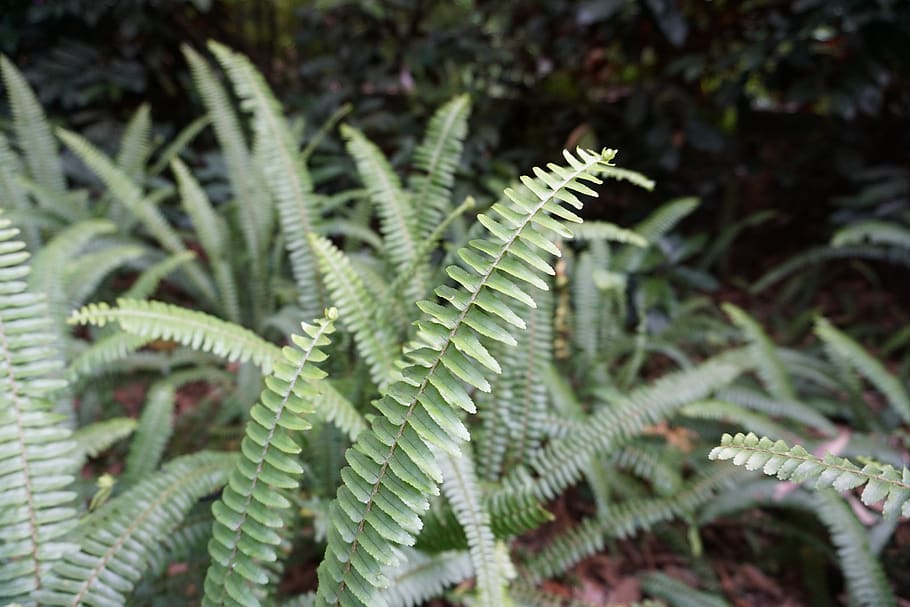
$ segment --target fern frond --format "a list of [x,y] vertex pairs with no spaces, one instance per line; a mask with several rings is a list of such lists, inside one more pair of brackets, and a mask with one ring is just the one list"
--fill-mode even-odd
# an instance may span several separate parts
[[420,173],[412,177],[409,184],[413,193],[412,206],[417,216],[417,232],[418,240],[429,236],[449,212],[451,194],[456,170],[462,153],[463,142],[467,132],[467,125],[471,109],[471,99],[466,93],[452,99],[437,110],[431,119],[424,138],[413,154],[413,163]]
[[643,248],[649,245],[648,241],[634,230],[623,228],[612,223],[601,221],[591,221],[572,227],[572,238],[575,240],[601,240],[630,245]]
[[681,475],[677,468],[668,463],[666,457],[661,457],[661,453],[652,448],[631,444],[623,447],[615,452],[612,461],[617,468],[630,471],[638,477],[648,481],[657,492],[662,495],[668,495],[676,492],[682,483]]
[[71,381],[90,377],[108,371],[110,365],[116,361],[122,360],[155,339],[118,331],[110,335],[105,336],[93,343],[74,357],[70,363],[67,374]]
[[411,270],[412,276],[406,290],[409,302],[423,299],[427,291],[427,276],[423,266],[411,267],[418,256],[419,243],[417,221],[414,208],[403,191],[398,177],[381,151],[358,130],[343,124],[340,131],[347,142],[348,151],[355,161],[359,175],[367,189],[370,199],[377,209],[380,217],[380,225],[389,259],[399,274]]
[[303,469],[295,457],[301,450],[295,437],[298,433],[311,427],[306,417],[313,413],[318,394],[312,382],[326,375],[313,365],[326,359],[327,355],[320,349],[328,345],[338,311],[329,308],[325,317],[314,325],[302,324],[305,337],[295,335],[291,338],[298,349],[284,347],[282,360],[275,363],[274,372],[268,376],[258,404],[253,406],[241,446],[241,456],[219,501],[212,506],[215,519],[209,550],[212,560],[206,576],[203,607],[218,605],[249,607],[259,606],[268,576],[263,564],[277,560],[275,549],[281,539],[276,530],[286,524],[279,511],[290,508],[291,504],[279,491],[297,489]]
[[449,586],[459,583],[473,575],[474,571],[471,565],[470,555],[465,551],[446,551],[430,555],[416,550],[407,550],[399,559],[402,565],[385,573],[390,581],[389,587],[383,591],[383,598],[390,607],[415,607],[423,604],[428,600],[439,595]]
[[540,589],[521,581],[517,581],[512,585],[511,594],[519,607],[666,607],[665,603],[647,600],[639,602],[616,604],[605,604],[598,602],[592,603],[588,601],[569,598],[561,594]]
[[[633,231],[650,243],[655,243],[698,207],[700,201],[696,198],[682,198],[664,204],[645,219],[634,227]],[[615,267],[628,272],[638,270],[645,258],[646,250],[639,247],[631,247],[619,252],[615,259]]]
[[729,384],[746,369],[728,356],[722,355],[708,360],[693,368],[673,373],[658,380],[651,385],[640,388],[619,399],[611,406],[600,408],[587,418],[579,422],[569,436],[551,441],[548,446],[533,456],[529,463],[537,472],[539,478],[535,480],[536,495],[550,499],[577,480],[585,466],[596,453],[609,451],[626,439],[639,433],[646,427],[663,419],[684,405],[704,398],[717,389]]
[[29,270],[24,243],[15,239],[20,232],[0,217],[0,488],[0,510],[4,513],[0,520],[0,601],[34,605],[34,593],[42,588],[50,566],[69,549],[63,538],[76,522],[76,513],[71,504],[76,494],[68,490],[79,462],[79,457],[63,416],[52,412],[51,396],[66,385],[59,377],[61,360],[55,348],[56,337],[42,296],[28,291],[26,281]]
[[161,302],[129,300],[121,298],[113,308],[104,303],[90,304],[73,313],[68,322],[72,324],[86,324],[102,326],[115,321],[124,332],[153,340],[171,340],[194,349],[212,353],[231,361],[247,362],[251,361],[267,373],[271,370],[273,361],[281,360],[280,349],[247,329],[204,313]]
[[[3,201],[2,206],[14,212],[29,213],[34,209],[19,181],[23,170],[17,154],[11,149],[5,136],[0,131],[0,201]],[[23,233],[23,239],[31,250],[38,251],[41,243],[39,228],[37,222],[23,221],[22,225],[26,226]]]
[[0,55],[0,74],[6,89],[13,116],[13,125],[19,147],[25,157],[30,173],[35,182],[46,188],[58,191],[66,190],[64,176],[57,147],[51,131],[50,125],[39,102],[24,77],[4,55]]
[[213,129],[227,165],[227,173],[238,207],[241,219],[240,224],[253,271],[265,269],[265,255],[268,231],[263,228],[269,223],[264,216],[270,202],[258,186],[256,173],[247,142],[244,136],[228,95],[214,74],[208,62],[189,46],[183,45],[182,51],[190,67],[194,82],[207,109],[213,125]]
[[93,295],[103,281],[113,272],[136,261],[145,255],[147,251],[144,246],[128,245],[111,246],[81,255],[66,266],[63,275],[66,308],[71,309],[81,305]]
[[94,457],[110,448],[115,443],[133,434],[136,427],[136,420],[129,417],[118,417],[96,422],[82,427],[73,432],[72,436],[82,463],[87,458]]
[[789,375],[777,354],[777,350],[775,345],[755,319],[740,308],[730,303],[725,303],[721,305],[725,312],[744,335],[750,344],[750,350],[755,361],[759,376],[770,394],[777,399],[787,401],[797,401],[796,393]]
[[[126,173],[119,168],[105,155],[79,135],[59,128],[57,134],[64,142],[105,184],[111,193],[124,207],[138,218],[155,240],[159,242],[165,250],[173,254],[180,254],[187,250],[179,236],[169,224],[160,211],[142,192]],[[210,301],[216,300],[209,278],[196,263],[190,263],[185,269],[194,286]]]
[[390,381],[395,370],[393,365],[398,356],[394,331],[390,327],[378,325],[374,320],[377,303],[354,270],[348,258],[327,239],[311,235],[310,240],[326,284],[331,292],[333,303],[339,308],[344,323],[354,335],[358,351],[369,367],[373,382],[378,386],[383,387]]
[[380,414],[346,454],[348,465],[341,473],[344,481],[331,508],[327,553],[318,571],[317,604],[380,607],[386,604],[376,588],[386,585],[381,568],[396,562],[393,546],[413,544],[420,522],[418,515],[428,508],[427,494],[437,494],[441,474],[430,447],[455,455],[459,452],[459,442],[470,437],[456,411],[475,412],[475,406],[462,381],[483,391],[491,390],[484,374],[499,371],[499,365],[479,340],[479,335],[512,342],[495,316],[520,329],[525,324],[493,291],[533,307],[534,302],[513,280],[535,284],[540,280],[532,270],[553,272],[541,253],[559,254],[549,237],[567,231],[548,214],[576,222],[581,219],[559,204],[563,200],[579,209],[581,202],[573,192],[596,195],[583,181],[599,183],[596,173],[615,153],[606,151],[599,155],[579,149],[577,157],[565,152],[568,167],[549,165],[549,171],[535,169],[536,178],[522,179],[531,193],[507,192],[511,199],[493,206],[491,214],[478,217],[491,235],[490,240],[475,240],[459,254],[472,271],[451,265],[446,271],[463,289],[439,287],[436,292],[449,306],[423,301],[419,305],[430,320],[417,322],[416,341],[408,352],[400,380],[389,386],[376,406]]
[[157,382],[150,387],[126,459],[122,482],[128,486],[148,477],[158,469],[165,447],[172,433],[172,418],[174,413],[176,393],[174,384],[166,379]]
[[813,483],[815,488],[831,487],[841,492],[864,486],[861,498],[864,504],[870,505],[884,500],[883,514],[887,519],[899,515],[910,516],[910,472],[906,467],[899,471],[890,465],[871,462],[860,468],[849,460],[828,454],[821,458],[814,456],[798,445],[791,448],[782,440],[776,441],[750,433],[746,435],[739,433],[734,436],[724,434],[719,445],[710,451],[709,458],[713,460],[732,460],[733,464],[752,470],[761,469],[764,474],[783,480],[799,483]]
[[477,595],[477,604],[482,607],[499,607],[510,603],[506,590],[507,580],[501,568],[496,550],[495,540],[490,523],[490,515],[481,500],[481,493],[470,456],[463,455],[455,456],[441,452],[436,455],[443,477],[442,491],[453,508],[455,516],[465,533],[472,565],[476,575]]
[[128,123],[121,139],[120,145],[116,159],[116,165],[133,180],[141,183],[144,178],[144,169],[151,151],[150,139],[151,129],[150,106],[144,102],[135,112]]
[[253,115],[253,126],[262,160],[262,169],[269,188],[277,202],[281,227],[298,291],[302,314],[308,318],[316,316],[327,304],[325,288],[316,269],[315,256],[308,236],[319,231],[319,211],[311,177],[298,152],[298,146],[284,118],[281,106],[260,74],[245,57],[215,43],[210,43],[210,47],[231,79],[244,108]]
[[703,419],[720,421],[744,430],[750,430],[765,435],[782,437],[787,440],[794,440],[798,437],[789,429],[773,421],[761,413],[750,411],[736,404],[717,399],[708,399],[694,402],[684,406],[679,412],[683,416],[692,419]]
[[891,246],[910,250],[910,230],[895,223],[877,220],[868,220],[855,223],[839,230],[832,236],[831,245],[837,247],[856,245],[866,242],[876,245]]
[[757,279],[750,289],[750,293],[759,293],[788,276],[806,267],[838,259],[864,259],[883,262],[910,267],[910,258],[907,254],[907,250],[902,247],[889,247],[870,245],[844,245],[836,247],[815,247],[798,254],[772,269]]
[[214,277],[222,303],[222,308],[228,319],[234,322],[240,322],[240,306],[237,296],[237,286],[232,269],[228,260],[229,234],[225,219],[215,211],[202,188],[183,163],[175,158],[171,165],[172,170],[176,176],[181,202],[192,222],[200,243],[214,271]]
[[215,491],[226,482],[228,473],[235,460],[233,455],[202,452],[173,460],[159,473],[145,479],[92,514],[82,526],[82,536],[77,550],[66,553],[47,580],[46,588],[34,596],[43,604],[72,607],[88,606],[99,607],[125,603],[127,596],[141,577],[148,562],[198,499]]
[[821,339],[832,356],[841,359],[868,379],[870,383],[884,395],[892,408],[906,423],[910,423],[910,397],[903,383],[896,377],[887,371],[883,364],[869,354],[866,350],[850,337],[836,328],[826,319],[819,317],[815,324],[815,333]]
[[870,547],[869,535],[849,506],[835,491],[824,489],[815,496],[815,512],[830,531],[832,541],[836,547],[840,566],[846,580],[850,596],[856,604],[866,607],[886,607],[896,605],[895,596],[888,582],[879,560]]
[[715,396],[720,400],[730,402],[746,408],[766,415],[788,419],[813,428],[829,436],[837,435],[837,426],[817,410],[799,401],[782,401],[770,398],[757,390],[739,386],[732,386],[719,390]]
[[624,539],[662,523],[692,512],[697,508],[711,500],[720,490],[730,486],[737,480],[736,469],[732,467],[704,473],[668,497],[636,499],[613,505],[608,513],[587,519],[564,533],[541,550],[522,568],[522,577],[535,582],[561,574],[584,558],[602,551],[608,538]]

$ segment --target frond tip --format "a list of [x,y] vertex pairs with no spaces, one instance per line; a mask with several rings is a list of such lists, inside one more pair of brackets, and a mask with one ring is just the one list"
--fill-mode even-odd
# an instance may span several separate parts
[[899,470],[890,465],[871,462],[861,468],[847,459],[828,454],[822,458],[816,457],[798,445],[791,448],[784,441],[748,434],[739,433],[734,436],[724,433],[719,446],[710,451],[709,458],[713,460],[732,460],[733,464],[744,467],[749,470],[761,470],[766,474],[784,480],[800,483],[814,482],[817,489],[831,487],[841,492],[864,486],[861,498],[864,504],[870,505],[885,499],[883,511],[884,517],[910,516],[910,471],[906,468]]

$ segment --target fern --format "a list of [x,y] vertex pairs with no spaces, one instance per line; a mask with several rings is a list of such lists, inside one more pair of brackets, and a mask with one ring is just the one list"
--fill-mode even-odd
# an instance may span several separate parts
[[141,336],[123,332],[116,332],[99,339],[83,350],[70,361],[67,374],[71,382],[86,378],[108,371],[114,362],[122,360],[154,340],[154,338]]
[[148,169],[148,173],[149,177],[156,177],[166,169],[175,160],[179,159],[180,155],[196,136],[210,124],[211,120],[209,116],[205,115],[194,120],[180,131],[168,145],[160,151],[156,160]]
[[120,417],[97,422],[84,426],[73,432],[72,438],[76,445],[76,451],[80,454],[79,458],[81,463],[87,458],[96,456],[109,448],[117,442],[133,434],[136,427],[136,420],[128,417]]
[[0,430],[0,486],[5,487],[0,499],[0,509],[4,512],[0,528],[0,600],[34,606],[34,594],[44,586],[50,566],[61,558],[70,547],[64,538],[75,523],[76,513],[71,504],[75,494],[69,489],[80,458],[70,433],[60,415],[53,413],[49,398],[66,384],[58,378],[61,361],[54,347],[56,339],[51,327],[43,297],[27,290],[26,281],[29,271],[24,243],[14,240],[19,232],[5,219],[0,218]]
[[418,236],[417,221],[411,201],[407,200],[397,176],[380,150],[359,131],[343,124],[342,133],[346,140],[349,153],[354,157],[358,172],[368,191],[369,197],[378,210],[381,220],[380,224],[388,257],[400,274],[411,270],[412,275],[406,291],[409,301],[421,300],[426,294],[426,282],[425,269],[421,266],[412,269],[413,262],[418,258]]
[[838,247],[857,245],[867,242],[871,244],[897,247],[910,250],[910,231],[896,223],[874,220],[868,220],[855,223],[839,230],[832,236],[831,246]]
[[383,598],[390,607],[415,607],[440,594],[450,585],[462,582],[473,574],[470,557],[466,551],[446,551],[431,555],[411,550],[399,558],[402,566],[386,572],[390,582],[389,587],[383,591]]
[[898,378],[889,373],[881,363],[870,355],[857,343],[851,338],[833,326],[830,322],[823,318],[817,318],[815,326],[815,333],[823,342],[833,358],[843,361],[867,378],[887,399],[890,406],[906,423],[910,422],[910,398],[905,387]]
[[294,457],[301,451],[295,438],[296,434],[311,427],[305,416],[312,413],[317,394],[311,382],[326,375],[312,365],[328,358],[321,349],[328,344],[337,312],[331,308],[316,325],[301,325],[307,337],[291,336],[299,350],[287,346],[283,351],[283,360],[276,363],[257,404],[252,408],[241,448],[242,455],[221,498],[213,507],[215,520],[209,551],[213,561],[206,575],[204,605],[235,605],[249,607],[259,604],[268,575],[262,563],[276,561],[275,547],[281,542],[276,530],[285,524],[280,512],[291,505],[279,490],[295,490],[303,469]]
[[127,125],[123,134],[116,159],[116,165],[136,182],[142,182],[144,177],[144,169],[151,151],[150,138],[151,124],[149,104],[142,104],[133,115]]
[[675,607],[731,607],[727,601],[715,595],[700,591],[696,591],[687,584],[668,575],[658,572],[652,572],[642,577],[642,589],[650,595],[667,601],[670,606]]
[[319,215],[311,178],[298,153],[298,148],[283,117],[281,107],[261,76],[246,58],[212,42],[209,46],[231,79],[244,107],[253,117],[253,127],[262,156],[262,169],[269,188],[277,203],[281,226],[298,290],[303,316],[309,318],[314,317],[327,303],[325,290],[315,266],[315,255],[307,238],[309,234],[317,232]]
[[173,381],[162,380],[149,387],[145,404],[138,422],[134,439],[131,441],[125,464],[123,479],[124,484],[131,485],[149,476],[158,469],[166,445],[172,433],[172,418],[174,413],[176,393]]
[[235,460],[233,456],[206,451],[172,460],[161,472],[145,479],[95,512],[82,524],[78,550],[67,552],[55,566],[43,590],[36,593],[35,598],[43,604],[73,607],[85,606],[104,607],[113,604],[123,604],[127,595],[139,580],[150,559],[200,497],[210,494],[226,482],[228,471]]
[[[0,198],[3,202],[3,206],[15,214],[25,215],[32,211],[32,206],[20,181],[19,177],[23,170],[18,157],[9,146],[9,143],[4,135],[0,132]],[[23,238],[30,250],[37,251],[41,242],[40,233],[35,221],[23,222],[24,227]]]
[[757,390],[741,386],[732,386],[719,390],[716,394],[717,398],[766,415],[788,419],[811,427],[829,436],[837,435],[837,426],[819,412],[806,404],[796,401],[782,401],[770,398]]
[[743,333],[750,344],[750,350],[756,363],[759,374],[768,391],[774,398],[785,401],[792,401],[797,400],[796,393],[791,380],[777,354],[775,345],[756,321],[742,309],[730,303],[725,303],[722,307],[731,319]]
[[[670,202],[662,206],[637,225],[633,231],[643,238],[646,242],[655,243],[682,220],[697,208],[699,200],[695,198],[682,198]],[[630,247],[616,254],[615,268],[630,272],[638,271],[645,258],[646,250],[639,247]]]
[[31,175],[35,182],[48,189],[59,191],[65,191],[65,182],[57,148],[49,123],[37,99],[23,76],[5,56],[0,56],[0,74],[6,89],[14,119],[13,124],[20,149],[24,155]]
[[491,389],[482,369],[499,371],[499,365],[478,339],[478,333],[501,341],[506,333],[494,316],[522,329],[524,322],[491,292],[496,290],[512,300],[534,304],[503,269],[506,263],[520,277],[534,275],[518,262],[522,261],[542,272],[550,268],[539,252],[559,253],[540,229],[562,233],[566,230],[547,215],[552,213],[564,219],[578,221],[578,217],[558,204],[561,199],[579,208],[582,204],[573,192],[595,194],[583,181],[598,181],[594,176],[615,152],[596,154],[580,150],[577,157],[566,153],[569,168],[550,164],[550,171],[536,170],[537,179],[522,179],[534,195],[524,195],[508,190],[512,202],[493,205],[493,215],[481,215],[480,219],[495,240],[477,240],[460,254],[476,274],[452,265],[447,272],[464,290],[440,287],[436,293],[451,304],[421,303],[431,322],[418,322],[417,341],[408,353],[409,363],[402,368],[401,379],[390,386],[376,405],[381,414],[346,453],[349,466],[342,471],[344,482],[333,504],[326,556],[320,566],[317,605],[385,605],[376,588],[386,584],[380,569],[397,561],[392,546],[413,544],[412,513],[419,514],[428,507],[425,495],[436,493],[441,474],[429,445],[454,455],[459,451],[458,440],[469,436],[454,410],[474,411],[475,405],[460,381],[485,391]]
[[411,204],[417,216],[417,234],[419,238],[427,238],[443,220],[449,212],[451,194],[455,173],[459,163],[471,108],[471,101],[469,95],[461,95],[454,98],[438,109],[432,117],[423,140],[415,150],[413,156],[413,162],[419,173],[413,176],[409,184],[413,195]]
[[129,299],[145,299],[152,295],[158,288],[161,282],[169,275],[182,266],[194,260],[196,256],[192,250],[179,254],[169,256],[158,262],[147,267],[135,280],[128,290],[123,293],[123,297]]
[[813,483],[816,488],[832,487],[841,492],[864,486],[861,496],[863,503],[871,505],[884,500],[883,515],[888,519],[900,514],[910,517],[910,471],[906,467],[899,471],[890,465],[871,462],[860,468],[849,460],[828,454],[821,458],[814,456],[800,446],[790,447],[783,441],[739,433],[735,435],[724,434],[719,445],[710,452],[709,457],[713,460],[731,460],[736,465],[745,467],[750,470],[761,470],[767,475],[798,483]]

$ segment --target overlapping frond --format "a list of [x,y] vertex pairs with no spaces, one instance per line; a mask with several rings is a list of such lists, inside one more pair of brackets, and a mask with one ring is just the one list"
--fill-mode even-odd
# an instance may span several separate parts
[[417,230],[418,240],[429,236],[449,212],[451,207],[451,192],[454,182],[455,172],[459,163],[471,108],[471,99],[466,93],[452,99],[438,109],[431,119],[422,142],[415,150],[413,156],[414,167],[420,172],[412,177],[409,184],[413,194],[412,205],[417,217]]
[[[470,270],[451,265],[446,272],[461,288],[439,287],[436,293],[446,304],[425,301],[418,304],[429,319],[417,323],[416,341],[409,350],[399,380],[388,387],[376,406],[380,413],[345,456],[349,466],[341,472],[344,483],[331,507],[327,553],[319,569],[318,605],[385,606],[378,588],[387,584],[382,568],[397,562],[393,547],[413,544],[420,513],[428,508],[427,494],[437,494],[442,475],[431,448],[457,455],[460,441],[470,438],[458,411],[474,412],[475,405],[464,384],[485,391],[491,390],[485,374],[500,371],[499,364],[481,343],[480,336],[513,344],[513,339],[501,321],[520,329],[526,325],[504,301],[536,305],[517,282],[535,285],[541,281],[537,273],[553,273],[544,255],[560,253],[550,240],[552,234],[565,234],[567,229],[550,215],[577,223],[581,219],[560,204],[562,200],[579,209],[582,203],[575,194],[597,195],[585,182],[599,183],[596,174],[616,153],[609,150],[599,154],[579,150],[577,155],[565,154],[568,166],[549,165],[548,170],[535,169],[536,178],[522,178],[529,192],[506,191],[509,198],[478,218],[490,233],[488,239],[475,240],[459,254]],[[506,300],[492,295],[498,291]]]
[[7,93],[13,116],[13,125],[20,149],[24,156],[33,180],[43,187],[58,191],[65,191],[65,181],[56,144],[52,134],[50,125],[38,100],[23,76],[5,56],[0,55],[0,71]]
[[910,423],[910,397],[904,384],[895,376],[888,372],[884,365],[872,356],[854,340],[838,329],[825,319],[820,317],[816,320],[815,333],[824,343],[831,357],[842,361],[857,371],[862,375],[885,396],[890,406],[906,423]]
[[298,296],[304,317],[311,318],[319,314],[327,302],[325,290],[316,267],[315,258],[308,235],[318,232],[319,211],[309,171],[301,160],[297,144],[284,117],[281,106],[260,74],[245,57],[215,43],[210,43],[210,47],[231,80],[245,110],[252,115],[258,151],[261,155],[262,170],[269,189],[276,200],[281,227],[298,291]]
[[841,492],[864,486],[861,496],[863,503],[870,505],[884,500],[883,514],[887,519],[899,515],[910,516],[910,471],[906,468],[899,470],[888,464],[869,462],[861,468],[847,459],[828,454],[823,457],[817,457],[798,445],[791,447],[781,440],[775,441],[766,437],[739,433],[735,435],[724,434],[721,443],[710,452],[709,457],[714,460],[732,460],[733,464],[752,470],[761,470],[767,475],[798,483],[810,483],[816,488],[832,488]]
[[81,457],[62,416],[53,412],[53,406],[49,399],[66,384],[59,378],[62,363],[55,346],[56,338],[43,296],[27,290],[28,258],[24,243],[15,239],[19,233],[8,220],[0,218],[0,488],[0,512],[0,601],[17,603],[34,606],[34,593],[42,587],[50,567],[69,549],[63,538],[76,522],[76,513],[72,505],[75,494],[69,489]]
[[94,457],[103,452],[119,441],[133,434],[137,424],[135,419],[128,417],[117,417],[89,424],[74,431],[72,437],[82,461],[90,457]]
[[419,243],[416,212],[402,189],[400,181],[382,152],[359,131],[352,127],[342,124],[341,131],[347,142],[348,151],[355,161],[357,170],[380,217],[380,226],[389,260],[399,273],[410,271],[412,275],[406,289],[409,301],[421,300],[427,294],[427,279],[425,269],[421,265],[414,266],[414,262],[418,257]]
[[415,607],[440,594],[449,586],[459,583],[473,575],[470,557],[467,551],[445,551],[434,554],[428,554],[415,550],[406,550],[399,559],[400,566],[385,573],[390,581],[389,587],[383,591],[383,598],[390,607]]
[[241,446],[241,455],[220,500],[213,505],[215,520],[209,550],[212,561],[206,576],[203,606],[222,606],[253,607],[259,605],[269,578],[265,565],[277,559],[276,548],[282,541],[277,529],[286,526],[282,511],[290,508],[291,503],[282,495],[282,491],[297,489],[303,470],[296,457],[301,450],[297,438],[298,433],[312,427],[306,416],[313,415],[318,393],[314,380],[322,379],[326,374],[314,365],[328,358],[321,348],[328,345],[338,311],[329,308],[324,318],[311,325],[304,323],[302,327],[305,336],[292,335],[296,348],[284,347],[282,361],[276,363],[257,404],[253,406]]
[[394,364],[399,354],[394,327],[380,325],[375,321],[376,300],[364,285],[347,256],[326,239],[312,235],[310,239],[324,279],[331,293],[332,301],[340,310],[344,325],[353,333],[358,351],[369,367],[373,382],[378,386],[385,386],[391,379],[395,369]]
[[122,360],[154,340],[154,338],[119,331],[102,337],[83,350],[71,360],[67,373],[70,380],[74,381],[107,372],[114,362]]
[[43,589],[34,596],[43,605],[78,607],[84,606],[101,607],[124,604],[128,595],[142,576],[148,563],[197,500],[215,491],[226,482],[228,472],[235,461],[233,455],[219,453],[201,452],[173,460],[160,472],[143,480],[93,513],[81,526],[78,550],[68,551],[55,566]]

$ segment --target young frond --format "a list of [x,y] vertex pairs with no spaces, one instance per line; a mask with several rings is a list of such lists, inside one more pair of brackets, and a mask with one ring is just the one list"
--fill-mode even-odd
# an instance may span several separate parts
[[910,469],[897,470],[892,465],[869,462],[861,468],[847,459],[828,454],[821,458],[814,456],[798,445],[791,448],[784,441],[748,434],[737,433],[733,436],[724,433],[720,445],[710,451],[709,458],[713,460],[731,460],[736,466],[743,466],[749,470],[762,470],[766,475],[775,476],[781,480],[799,483],[812,483],[816,489],[830,487],[842,492],[864,486],[861,497],[864,504],[871,505],[884,500],[883,515],[888,519],[899,515],[910,516]]
[[141,578],[149,562],[198,499],[215,491],[226,482],[228,472],[234,461],[234,456],[220,453],[202,452],[173,460],[160,472],[141,481],[124,493],[97,510],[82,524],[78,549],[67,552],[55,566],[43,589],[34,596],[43,605],[74,607],[88,606],[97,607],[124,604],[129,594]]
[[777,348],[757,321],[742,309],[730,303],[724,303],[721,307],[748,340],[751,353],[755,361],[759,376],[770,394],[776,399],[788,401],[797,401],[796,393],[790,377],[777,354]]
[[251,361],[266,373],[270,372],[273,361],[281,359],[280,349],[247,329],[204,313],[157,301],[140,301],[120,298],[114,308],[104,303],[90,304],[73,313],[68,322],[72,324],[85,324],[103,326],[109,323],[117,323],[122,330],[128,333],[151,340],[170,340],[195,349],[211,353],[231,361],[247,362]]
[[19,232],[5,219],[0,219],[0,487],[4,488],[0,496],[0,538],[0,601],[34,605],[34,593],[42,587],[50,566],[69,549],[63,538],[76,522],[76,513],[71,504],[76,494],[69,490],[81,457],[62,416],[54,412],[50,398],[67,384],[59,378],[62,364],[56,348],[56,338],[43,296],[27,291],[28,257],[24,243],[15,239]]
[[421,266],[411,267],[418,256],[419,242],[415,210],[403,191],[398,177],[381,151],[358,130],[343,124],[340,131],[346,140],[349,154],[354,158],[360,178],[366,187],[371,201],[377,208],[380,218],[380,226],[389,260],[398,273],[411,272],[411,279],[407,286],[406,291],[409,301],[421,300],[427,293],[427,280],[425,268]]
[[370,291],[366,288],[345,254],[325,238],[311,235],[310,240],[326,284],[330,290],[333,303],[339,308],[344,325],[353,333],[358,351],[369,367],[373,382],[378,386],[385,386],[391,379],[395,371],[394,364],[398,357],[400,351],[396,343],[396,336],[392,327],[379,325],[375,319],[376,302]]
[[6,88],[9,101],[13,116],[13,126],[18,142],[19,148],[23,153],[31,175],[34,181],[43,187],[58,191],[65,191],[65,180],[56,144],[52,134],[50,125],[39,102],[24,77],[5,56],[0,55],[0,75]]
[[204,607],[219,606],[253,607],[259,605],[269,578],[266,564],[277,560],[276,547],[282,542],[278,530],[286,525],[282,511],[289,509],[292,503],[283,496],[282,490],[296,490],[303,470],[296,457],[301,451],[297,437],[299,433],[312,427],[307,417],[313,414],[319,395],[314,380],[322,379],[326,374],[313,365],[328,358],[321,349],[328,345],[337,311],[333,308],[314,325],[302,324],[304,336],[292,335],[296,349],[288,346],[282,350],[282,359],[275,363],[273,373],[268,376],[259,401],[251,410],[237,465],[232,472],[220,500],[213,505],[215,520],[209,550],[212,561],[205,579]]
[[910,423],[910,396],[901,380],[887,371],[883,364],[872,356],[854,340],[838,329],[825,319],[820,317],[816,320],[815,332],[825,345],[832,358],[841,360],[867,378],[871,384],[883,394],[892,408],[906,423]]
[[[599,154],[579,150],[577,156],[565,153],[568,166],[549,165],[549,171],[535,169],[536,178],[522,179],[529,189],[525,194],[506,190],[510,198],[493,206],[491,213],[478,217],[489,232],[488,239],[477,239],[459,253],[470,270],[451,265],[446,272],[463,288],[439,287],[436,292],[446,305],[425,301],[418,304],[428,317],[417,323],[416,340],[408,352],[399,380],[389,386],[375,405],[380,413],[345,456],[349,466],[341,472],[344,483],[331,507],[327,553],[318,571],[317,605],[386,606],[378,589],[387,584],[382,568],[397,562],[393,547],[412,544],[420,525],[419,515],[428,508],[427,494],[437,494],[442,475],[432,449],[458,455],[461,441],[470,438],[458,411],[475,412],[475,405],[463,382],[483,391],[491,390],[485,374],[501,371],[498,363],[480,342],[479,335],[511,343],[511,337],[500,321],[521,329],[526,325],[505,302],[505,298],[535,306],[530,297],[518,286],[517,281],[533,284],[541,281],[536,272],[553,272],[543,255],[559,253],[549,237],[566,232],[563,226],[548,215],[579,222],[579,217],[559,204],[562,200],[580,209],[581,202],[574,192],[596,195],[584,182],[600,183],[595,174],[613,157],[612,151]],[[494,297],[497,290],[504,298]]]
[[466,93],[450,100],[436,111],[431,119],[424,138],[413,154],[413,164],[419,172],[412,177],[409,184],[413,194],[412,207],[415,211],[417,219],[418,239],[427,237],[450,211],[451,204],[450,199],[456,170],[460,160],[464,139],[467,133],[467,125],[471,110],[471,99]]
[[210,43],[210,47],[231,80],[244,108],[253,118],[253,127],[266,183],[277,203],[281,229],[288,252],[304,318],[311,318],[319,314],[327,303],[325,288],[316,269],[315,257],[308,235],[318,232],[319,211],[309,171],[301,160],[297,143],[284,117],[281,106],[259,72],[255,69],[247,58],[215,43]]

